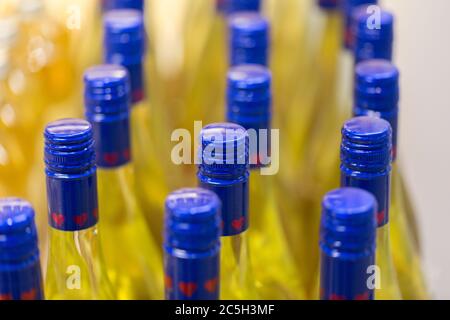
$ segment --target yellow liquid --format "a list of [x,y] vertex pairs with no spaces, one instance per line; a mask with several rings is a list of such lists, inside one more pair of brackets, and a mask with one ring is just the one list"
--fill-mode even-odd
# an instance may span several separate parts
[[221,274],[220,299],[227,300],[240,300],[245,299],[256,300],[261,298],[258,294],[256,289],[254,277],[254,271],[251,264],[250,258],[249,247],[248,232],[245,232],[238,235],[225,237],[221,237],[221,263],[220,270]]
[[[159,135],[155,132],[164,125],[162,119],[157,120],[152,117],[150,107],[144,100],[132,107],[131,116],[132,152],[133,164],[135,172],[136,193],[144,211],[145,217],[159,248],[162,241],[163,209],[164,200],[169,191],[168,187],[169,179],[166,174],[168,170],[163,165],[164,161],[170,161],[170,152],[167,150],[170,143],[170,136],[163,133],[167,131],[161,131]],[[158,139],[163,141],[158,142]]]
[[115,169],[98,169],[99,208],[101,208],[102,215],[99,223],[99,227],[108,275],[117,294],[117,298],[122,300],[135,299],[163,299],[163,283],[162,260],[159,249],[151,235],[147,227],[144,215],[137,200],[134,190],[134,178],[132,168],[129,164]]
[[390,233],[392,241],[393,255],[393,259],[399,282],[403,298],[408,300],[429,299],[422,270],[420,258],[417,248],[413,239],[410,227],[407,222],[406,209],[404,201],[404,196],[402,195],[401,178],[398,168],[395,164],[392,173],[392,196],[390,213],[391,227]]
[[402,299],[400,288],[398,281],[398,277],[393,263],[389,233],[389,223],[377,229],[376,256],[376,263],[379,268],[379,281],[380,287],[375,290],[375,300],[398,300]]
[[45,284],[45,288],[46,298],[52,300],[107,300],[116,298],[113,288],[107,276],[107,270],[103,258],[98,236],[97,227],[95,226],[91,228],[74,232],[62,231],[50,228],[49,242],[50,241]]
[[274,176],[262,176],[257,168],[251,172],[250,185],[250,226],[248,231],[254,269],[254,275],[259,296],[263,299],[304,299],[305,295],[303,286],[293,258],[291,255],[276,202],[274,190]]
[[316,278],[318,278],[319,256],[318,247],[310,244],[319,242],[320,208],[321,198],[326,192],[339,186],[339,173],[340,113],[337,102],[337,78],[339,69],[341,46],[341,23],[340,12],[324,11],[317,8],[310,8],[310,18],[305,57],[306,63],[301,72],[307,75],[304,84],[297,82],[297,94],[289,111],[285,116],[289,119],[286,123],[287,133],[283,134],[280,144],[281,156],[280,173],[277,178],[279,198],[288,199],[278,204],[282,213],[283,223],[291,250],[294,255],[299,273],[303,276],[307,292],[308,298],[316,298]]

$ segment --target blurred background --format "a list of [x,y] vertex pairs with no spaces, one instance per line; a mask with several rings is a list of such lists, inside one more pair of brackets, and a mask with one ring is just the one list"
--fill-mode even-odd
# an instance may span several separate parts
[[[425,269],[433,298],[450,299],[450,243],[447,238],[450,222],[450,203],[448,199],[450,175],[450,142],[444,130],[448,130],[450,114],[450,38],[447,34],[450,29],[450,0],[384,0],[380,3],[396,15],[395,63],[400,67],[401,81],[400,159],[417,208],[421,228]],[[48,18],[41,34],[36,36],[34,41],[26,45],[30,53],[26,58],[19,54],[25,50],[20,50],[13,56],[23,68],[6,71],[3,54],[0,49],[0,73],[8,73],[9,88],[19,97],[15,110],[8,103],[1,106],[0,117],[6,128],[0,132],[0,165],[19,170],[32,159],[42,159],[41,136],[43,125],[56,116],[82,116],[81,82],[82,72],[88,66],[99,63],[101,54],[101,20],[96,0],[45,0]],[[158,77],[149,79],[154,95],[152,99],[159,101],[168,101],[174,105],[179,101],[169,101],[164,95],[171,95],[170,91],[160,90],[158,80],[169,82],[186,66],[183,59],[189,54],[195,55],[195,48],[186,47],[184,40],[190,32],[196,32],[199,38],[207,36],[202,33],[202,21],[196,26],[189,24],[197,18],[192,12],[203,0],[147,0],[147,10],[152,16],[146,21],[154,63],[150,67]],[[17,195],[28,197],[37,208],[45,208],[45,196],[43,192],[36,192],[36,184],[17,185]],[[20,138],[28,141],[24,150],[15,150],[15,136],[8,133],[8,124],[16,126],[14,110],[24,112],[17,125],[20,129]],[[36,165],[27,169],[28,181],[38,181],[39,190],[44,190],[43,169],[42,161],[37,161]],[[6,43],[16,36],[12,31],[11,22],[5,19],[0,25],[0,42]],[[9,9],[22,0],[0,0],[0,13],[7,17]],[[23,11],[31,16],[36,9],[31,0]],[[45,115],[31,113],[26,109],[39,110],[51,104]],[[8,172],[0,172],[2,178],[14,181],[15,177],[8,176]],[[15,161],[11,166],[11,153],[16,152]],[[35,123],[37,115],[41,121],[33,127],[28,123]],[[38,32],[31,21],[27,27]],[[0,188],[0,197],[8,192]],[[52,60],[52,56],[63,58]],[[311,0],[296,0],[307,2]]]
[[401,100],[402,116],[400,122],[400,137],[401,141],[400,156],[412,192],[415,198],[422,230],[422,236],[425,267],[430,285],[436,298],[450,299],[450,275],[447,271],[450,267],[450,242],[447,237],[450,220],[450,204],[448,200],[450,172],[447,167],[450,163],[450,141],[448,137],[450,110],[450,38],[441,39],[440,35],[446,30],[450,30],[450,22],[447,15],[450,10],[450,2],[445,0],[384,0],[382,3],[396,14],[397,20],[396,47],[395,61],[401,70],[402,95]]

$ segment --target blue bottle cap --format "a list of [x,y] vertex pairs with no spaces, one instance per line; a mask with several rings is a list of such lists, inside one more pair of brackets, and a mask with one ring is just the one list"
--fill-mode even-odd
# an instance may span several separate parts
[[344,21],[344,44],[345,48],[349,49],[353,48],[354,41],[353,18],[353,13],[356,8],[365,5],[374,5],[378,4],[378,0],[342,0],[342,6]]
[[372,17],[373,13],[367,13],[367,6],[363,6],[356,9],[353,14],[353,22],[355,31],[354,46],[354,54],[356,63],[370,59],[381,59],[392,60],[394,32],[394,16],[386,10],[381,10],[380,15],[379,25],[376,25],[377,20]]
[[220,200],[214,192],[199,188],[193,188],[191,189],[181,189],[170,194],[167,198],[165,204],[165,246],[177,249],[197,252],[202,251],[207,251],[216,248],[219,244],[221,232],[221,222],[220,217],[221,207]]
[[124,67],[117,65],[110,65],[106,64],[92,67],[86,70],[84,74],[84,92],[85,104],[87,111],[91,114],[95,114],[114,115],[129,111],[129,99],[130,89],[128,72]]
[[350,119],[344,125],[342,131],[341,158],[341,165],[351,170],[359,172],[369,172],[382,173],[390,170],[391,164],[392,134],[392,130],[390,124],[386,121],[380,118],[364,116]]
[[114,10],[110,11],[104,15],[104,45],[105,49],[104,56],[104,60],[106,63],[122,65],[126,67],[129,73],[131,89],[131,98],[133,103],[137,103],[144,98],[143,61],[145,50],[145,30],[143,17],[141,12],[137,10],[124,9],[122,10]]
[[164,259],[165,281],[165,294],[167,300],[215,300],[219,299],[220,263],[221,207],[220,200],[214,192],[199,188],[193,189],[181,189],[170,194],[165,201],[165,216]]
[[219,196],[222,204],[222,215],[223,235],[228,236],[238,234],[244,232],[248,227],[248,198],[249,138],[245,129],[237,124],[227,123],[218,123],[209,125],[203,128],[200,135],[200,139],[199,158],[200,162],[198,174],[199,183],[200,187],[213,191]]
[[369,60],[360,63],[356,66],[355,73],[355,105],[359,107],[379,112],[386,111],[391,111],[398,108],[399,94],[399,72],[396,66],[386,60]]
[[374,196],[370,193],[364,190],[356,188],[342,188],[331,191],[323,197],[322,206],[321,231],[320,243],[321,249],[334,256],[354,256],[369,255],[375,253],[375,246],[377,222],[376,220],[377,202]]
[[258,137],[260,137],[260,129],[267,130],[267,144],[264,151],[261,147],[260,140],[257,144],[257,148],[252,148],[250,157],[252,168],[270,164],[267,158],[270,154],[270,143],[271,115],[272,117],[271,108],[272,101],[271,92],[271,74],[269,70],[263,66],[251,65],[243,65],[232,68],[228,73],[227,106],[227,121],[236,123],[248,130],[254,130]]
[[353,112],[355,116],[368,115],[380,117],[389,122],[392,128],[393,134],[392,140],[393,146],[393,159],[395,160],[397,151],[398,129],[398,117],[399,87],[399,71],[393,64],[386,60],[368,60],[357,64],[355,74],[354,99],[355,103],[353,108]]
[[218,0],[217,7],[224,12],[228,14],[229,14],[241,11],[259,11],[261,6],[261,0]]
[[126,65],[141,64],[145,49],[145,34],[144,21],[141,11],[129,9],[121,9],[107,12],[104,16],[104,35],[105,57],[105,62],[116,64]]
[[91,124],[83,119],[63,119],[51,123],[46,126],[44,134],[45,140],[45,156],[47,187],[48,215],[50,225],[56,229],[66,231],[78,231],[92,227],[98,222],[98,205],[94,144]]
[[341,0],[317,0],[319,7],[326,10],[332,10],[338,8],[339,5]]
[[34,220],[35,213],[30,203],[18,198],[0,198],[0,263],[17,262],[23,261],[38,254],[38,242],[37,233]]
[[96,161],[97,165],[101,167],[116,167],[130,162],[130,140],[129,125],[130,89],[128,73],[124,67],[116,65],[100,65],[87,69],[84,75],[85,88],[84,92],[86,113],[86,117],[92,125],[95,143]]
[[322,209],[320,233],[320,240],[321,256],[320,267],[321,271],[320,294],[322,300],[374,300],[374,289],[367,285],[370,276],[369,269],[375,265],[376,236],[377,224],[376,218],[377,206],[376,198],[369,192],[358,188],[340,188],[332,191],[325,195],[322,202]]
[[227,123],[215,123],[204,127],[200,134],[200,143],[199,158],[201,162],[199,169],[206,175],[227,178],[239,178],[247,172],[249,163],[248,153],[249,149],[249,140],[248,135],[245,129],[237,124]]
[[34,220],[34,211],[30,203],[18,198],[4,198],[0,200],[0,300],[39,300],[44,298],[38,244],[38,240],[36,228]]
[[229,28],[230,32],[229,45],[230,64],[233,66],[245,64],[254,64],[267,66],[268,62],[269,32],[269,24],[267,20],[257,13],[251,12],[240,12],[232,15],[229,19]]
[[94,165],[95,161],[95,155],[93,145],[92,127],[87,121],[79,119],[63,119],[48,124],[44,131],[45,143],[45,162],[48,170],[63,173],[73,173],[86,171]]
[[144,0],[102,0],[102,5],[103,11],[108,11],[116,9],[134,9],[142,11],[144,10]]

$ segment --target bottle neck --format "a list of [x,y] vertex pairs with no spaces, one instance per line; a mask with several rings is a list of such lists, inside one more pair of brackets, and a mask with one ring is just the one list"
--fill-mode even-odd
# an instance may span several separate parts
[[94,114],[94,115],[87,114],[92,126],[94,135],[96,156],[96,162],[99,168],[112,169],[117,169],[131,161],[130,124],[129,112],[128,111],[112,116],[108,116],[108,121],[105,121],[103,115]]
[[93,227],[97,224],[98,218],[97,184],[96,175],[96,167],[92,167],[88,170],[78,174],[57,173],[46,169],[48,211],[49,224],[53,228],[64,231],[79,231]]
[[386,171],[378,173],[366,173],[353,171],[347,168],[343,165],[341,165],[341,187],[353,187],[365,190],[373,194],[377,200],[378,204],[377,219],[378,227],[381,227],[385,225],[389,222],[390,190],[390,179],[391,173],[390,168]]
[[248,181],[249,177],[248,171],[243,177],[242,175],[239,179],[226,181],[206,176],[204,176],[200,170],[197,176],[198,176],[199,187],[213,191],[220,198],[222,205],[221,211],[222,215],[222,236],[231,236],[240,234],[246,230],[249,226],[248,209],[249,187]]
[[98,168],[98,197],[100,206],[102,209],[102,221],[104,221],[104,225],[112,225],[112,227],[122,225],[132,217],[142,215],[142,211],[136,198],[133,166],[131,162],[118,167]]
[[242,232],[242,233],[232,236],[221,237],[221,261],[220,265],[221,275],[221,299],[259,299],[254,283],[255,283],[252,275],[250,262],[249,237],[248,232]]
[[219,295],[220,245],[218,244],[214,249],[199,253],[165,247],[164,249],[165,259],[165,295],[167,300],[219,300]]
[[132,101],[133,105],[137,104],[143,100],[145,99],[144,82],[144,77],[143,64],[142,62],[137,64],[131,65],[127,65],[126,68],[128,69],[130,76],[131,89],[131,93]]
[[375,252],[368,254],[362,255],[356,258],[345,258],[322,251],[321,259],[320,296],[321,300],[374,300],[374,290],[369,288],[368,281],[371,274],[370,269],[375,263]]

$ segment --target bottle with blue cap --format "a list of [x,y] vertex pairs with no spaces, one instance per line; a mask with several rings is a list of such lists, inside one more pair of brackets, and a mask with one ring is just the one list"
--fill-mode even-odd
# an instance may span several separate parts
[[270,29],[268,20],[258,13],[256,12],[239,12],[228,17],[229,31],[229,62],[230,66],[235,66],[245,64],[255,64],[264,66],[268,66],[269,59]]
[[[297,272],[297,267],[289,247],[278,205],[279,198],[275,194],[274,176],[278,169],[278,157],[273,157],[271,151],[272,107],[271,74],[267,68],[261,65],[247,64],[231,68],[228,74],[227,102],[227,121],[240,125],[248,131],[251,143],[249,149],[250,169],[250,219],[249,238],[251,252],[256,253],[252,257],[255,268],[254,273],[258,291],[262,299],[291,299],[304,297],[303,287],[299,278],[302,272]],[[278,141],[275,141],[273,156],[278,152]]]
[[131,101],[130,120],[131,139],[133,146],[132,155],[134,159],[133,164],[136,174],[136,190],[146,216],[147,220],[158,243],[161,244],[163,213],[162,204],[167,193],[169,181],[173,176],[173,168],[170,156],[170,143],[164,137],[170,138],[170,132],[166,126],[167,122],[163,113],[158,112],[159,108],[152,108],[146,96],[144,73],[144,62],[146,43],[146,36],[142,12],[130,9],[110,10],[104,16],[104,59],[105,63],[122,65],[128,70],[131,87]]
[[86,117],[92,126],[97,165],[99,205],[102,211],[102,219],[99,225],[99,229],[102,235],[102,243],[109,276],[116,291],[118,299],[161,299],[163,291],[162,262],[159,248],[147,227],[144,214],[135,191],[135,180],[130,139],[130,90],[128,72],[124,67],[116,65],[99,65],[87,69],[84,76],[84,92]]
[[[205,123],[223,121],[223,105],[226,82],[226,75],[229,64],[235,59],[234,63],[242,63],[247,59],[262,61],[267,59],[262,54],[256,55],[252,54],[255,50],[255,45],[259,47],[266,46],[268,31],[268,23],[259,13],[261,0],[217,0],[215,10],[210,10],[210,30],[203,42],[198,52],[202,52],[195,65],[191,67],[196,77],[188,77],[186,85],[186,92],[183,98],[185,103],[183,112],[176,115],[178,117],[183,116],[183,126],[190,127],[193,121],[201,119]],[[192,37],[188,44],[194,47],[194,41],[198,43],[204,38]]]
[[421,265],[417,235],[417,231],[414,227],[414,213],[410,210],[414,206],[406,204],[409,198],[402,175],[398,165],[397,156],[399,100],[399,72],[395,65],[386,60],[374,60],[361,61],[356,67],[355,78],[355,103],[353,107],[353,112],[356,117],[364,115],[380,117],[389,122],[393,131],[393,158],[391,214],[391,229],[394,263],[396,268],[403,297],[407,299],[427,299],[427,292]]
[[376,286],[376,259],[375,261],[377,224],[376,218],[377,202],[374,196],[370,193],[361,189],[353,188],[342,188],[328,192],[323,198],[320,231],[320,249],[321,253],[320,266],[320,300],[374,300],[374,290]]
[[44,293],[43,288],[37,232],[34,220],[35,215],[33,207],[27,201],[17,198],[0,198],[0,300],[40,300],[44,299]]
[[222,242],[221,253],[221,299],[256,299],[260,298],[256,290],[253,263],[250,258],[249,236],[247,231],[249,224],[248,200],[249,192],[249,138],[245,129],[237,124],[227,123],[216,123],[205,126],[202,130],[199,138],[198,171],[197,175],[199,187],[212,191],[218,196],[222,204],[221,215]]
[[81,300],[116,299],[115,293],[109,279],[101,248],[97,226],[99,217],[97,193],[97,182],[94,145],[92,128],[89,122],[79,119],[61,119],[48,124],[44,130],[45,143],[44,152],[47,193],[49,230],[49,242],[45,290],[47,299],[70,299]]
[[342,129],[341,158],[341,187],[354,187],[366,190],[374,195],[377,200],[378,208],[376,215],[377,223],[377,242],[376,259],[378,268],[377,273],[378,280],[375,295],[376,299],[387,300],[402,299],[398,278],[393,261],[390,236],[390,186],[392,154],[392,129],[389,122],[379,118],[364,116],[350,119],[344,125]]
[[220,291],[220,265],[221,205],[220,200],[214,192],[199,188],[181,189],[171,193],[166,199],[165,209],[164,243],[165,295],[167,300],[218,300]]

